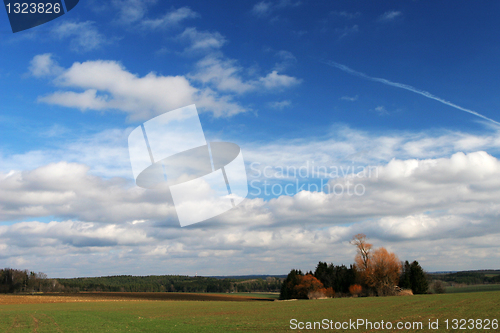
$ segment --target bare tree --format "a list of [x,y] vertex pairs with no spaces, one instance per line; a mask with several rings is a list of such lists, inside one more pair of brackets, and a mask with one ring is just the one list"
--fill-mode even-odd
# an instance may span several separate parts
[[363,270],[367,270],[369,266],[370,255],[372,248],[372,244],[366,242],[367,238],[365,234],[361,233],[354,235],[350,243],[356,246],[358,252],[359,260],[356,260],[356,266],[362,266],[357,269]]

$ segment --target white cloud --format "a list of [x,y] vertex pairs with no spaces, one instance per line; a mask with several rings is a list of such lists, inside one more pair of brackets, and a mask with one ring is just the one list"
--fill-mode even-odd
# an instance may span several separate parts
[[353,19],[358,17],[361,16],[361,13],[359,12],[352,13],[344,11],[334,11],[330,13],[332,15],[344,18],[345,19]]
[[[430,159],[451,156],[455,151],[472,152],[482,150],[496,154],[500,153],[500,136],[497,131],[475,135],[458,132],[386,132],[382,134],[376,134],[335,125],[329,134],[321,135],[321,139],[299,138],[275,141],[264,144],[243,142],[235,137],[224,135],[217,139],[223,141],[238,142],[244,152],[245,159],[249,164],[253,162],[261,163],[260,169],[266,166],[294,166],[298,168],[312,162],[317,166],[328,166],[332,165],[348,167],[353,163],[364,165],[379,165],[388,163],[396,156],[401,159]],[[0,146],[0,170],[7,174],[10,170],[33,169],[51,163],[56,163],[62,160],[91,166],[90,174],[106,178],[117,177],[131,179],[132,175],[127,146],[127,138],[132,128],[111,129],[91,135],[76,133],[74,139],[69,139],[67,134],[51,139],[58,144],[49,149],[28,151],[22,154],[10,154]],[[52,126],[42,132],[51,131]],[[255,173],[249,168],[249,175]]]
[[[352,177],[352,169],[334,172],[331,166],[339,166],[333,163],[321,163],[320,155],[316,159],[315,167],[326,166],[332,193],[310,192],[319,190],[317,186],[301,188],[305,191],[292,196],[281,196],[266,203],[259,199],[248,200],[241,208],[218,220],[228,225],[274,225],[293,224],[305,219],[312,225],[323,225],[361,222],[369,218],[400,218],[429,215],[429,219],[449,219],[459,222],[479,220],[484,222],[487,228],[493,222],[500,203],[500,161],[484,152],[475,152],[470,154],[457,153],[448,158],[393,160],[386,164],[372,165],[370,178],[366,175]],[[29,217],[50,216],[70,217],[85,221],[93,221],[121,223],[147,219],[159,220],[166,219],[175,221],[172,205],[167,202],[164,194],[147,191],[131,186],[130,182],[119,178],[102,179],[89,173],[89,168],[83,164],[60,162],[42,166],[30,171],[13,171],[0,174],[0,202],[3,207],[0,218],[4,221]],[[295,161],[264,165],[298,166]],[[255,162],[255,152],[245,150],[245,156]],[[255,176],[253,170],[249,174],[249,181],[262,179]],[[363,195],[352,195],[354,188],[363,190]],[[279,183],[272,178],[265,178],[270,184]],[[305,178],[307,184],[313,182],[310,172],[309,178]],[[281,155],[286,156],[290,153],[282,148]],[[319,154],[309,147],[310,154]],[[280,147],[274,147],[273,151],[277,154]],[[272,160],[274,155],[270,152],[267,157]],[[250,194],[255,193],[255,187],[251,187]],[[301,150],[291,146],[288,150]],[[351,195],[346,191],[350,185]],[[99,159],[98,149],[95,158]],[[346,165],[351,169],[355,165]]]
[[193,11],[188,7],[183,7],[178,9],[170,11],[160,18],[154,19],[146,19],[141,22],[142,27],[150,29],[163,29],[179,25],[183,21],[190,18],[195,18],[200,16],[199,14]]
[[255,90],[288,88],[301,83],[301,80],[294,77],[280,74],[275,70],[264,77],[244,79],[242,76],[243,68],[237,65],[235,60],[223,58],[220,54],[213,54],[205,57],[197,63],[195,72],[189,75],[190,79],[213,86],[216,90],[226,92],[232,92],[240,94]]
[[[52,222],[49,226],[34,222],[26,222],[21,226],[10,226],[0,227],[0,242],[3,246],[2,258],[6,265],[17,267],[28,267],[33,270],[46,272],[52,277],[92,276],[126,274],[137,275],[138,270],[144,274],[226,275],[243,274],[287,274],[291,268],[313,269],[319,260],[348,265],[353,262],[355,250],[347,241],[359,230],[354,227],[338,226],[318,230],[302,227],[291,227],[272,230],[258,229],[212,229],[209,235],[202,229],[178,229],[156,228],[148,224],[111,226],[107,228],[91,223],[65,222]],[[370,240],[376,247],[385,246],[397,253],[402,260],[418,260],[428,271],[467,269],[490,267],[494,268],[499,259],[498,232],[487,236],[463,238],[458,243],[456,239],[407,240],[398,242],[370,235]]]
[[283,109],[292,105],[291,101],[287,100],[283,100],[285,101],[278,101],[269,103],[269,106],[276,109],[283,110]]
[[346,26],[343,28],[336,28],[335,31],[336,34],[339,35],[339,39],[341,39],[347,36],[357,33],[359,30],[359,29],[358,25],[354,25],[350,27]]
[[381,116],[387,115],[390,113],[386,110],[385,106],[377,106],[375,109],[376,112]]
[[242,68],[236,65],[236,60],[221,59],[220,57],[211,55],[206,57],[198,62],[196,66],[197,68],[196,72],[190,75],[192,79],[206,84],[211,83],[220,91],[230,91],[239,93],[243,93],[255,89],[255,85],[251,82],[245,82],[239,74],[241,72]]
[[141,219],[154,219],[165,220],[175,218],[173,207],[166,201],[154,199],[154,195],[162,196],[161,192],[148,192],[140,188],[135,187],[123,179],[115,178],[107,180],[88,174],[89,167],[81,164],[57,162],[28,171],[12,171],[6,174],[0,174],[0,201],[3,208],[0,214],[0,219],[5,221],[36,217],[54,216],[75,218],[79,220],[107,223],[123,223]]
[[278,57],[282,60],[276,64],[274,69],[278,71],[283,71],[290,67],[294,66],[297,62],[297,58],[290,52],[285,50],[282,50],[276,53],[277,58]]
[[63,72],[63,68],[59,66],[57,62],[52,58],[52,54],[48,53],[45,54],[37,55],[31,60],[29,68],[30,73],[34,76],[37,77],[55,76]]
[[343,96],[342,95],[341,100],[351,101],[352,102],[357,101],[359,96],[357,95],[353,97],[347,96]]
[[148,10],[148,6],[156,3],[156,0],[112,0],[111,4],[117,13],[117,22],[124,24],[129,24],[134,23],[142,19],[146,14]]
[[[398,253],[401,259],[417,259],[429,270],[477,268],[478,261],[485,267],[492,267],[498,260],[498,238],[500,230],[497,220],[500,203],[500,161],[482,151],[468,154],[457,153],[450,157],[424,160],[394,160],[379,167],[378,177],[336,179],[335,184],[362,184],[367,188],[364,196],[328,194],[304,191],[293,196],[282,196],[266,203],[261,199],[247,200],[235,209],[209,222],[180,229],[175,222],[161,223],[161,216],[172,219],[175,214],[172,206],[166,205],[162,195],[148,195],[146,191],[125,186],[118,180],[105,181],[88,175],[86,166],[63,163],[50,165],[31,171],[9,173],[0,177],[0,200],[3,214],[40,214],[75,217],[81,220],[45,223],[26,222],[0,227],[0,246],[4,246],[3,256],[6,263],[20,258],[36,267],[37,261],[47,265],[44,270],[53,275],[55,269],[61,269],[61,262],[54,266],[48,263],[56,254],[72,271],[76,257],[82,270],[104,270],[104,274],[125,273],[143,264],[147,274],[155,273],[148,264],[171,262],[169,273],[184,274],[195,270],[200,274],[245,274],[244,269],[234,269],[240,261],[262,269],[262,273],[286,273],[292,266],[307,269],[319,260],[350,264],[356,252],[347,242],[357,232],[365,232],[376,246],[385,246]],[[116,256],[126,258],[123,265],[113,266]],[[203,257],[211,256],[210,266],[205,266]],[[226,265],[229,256],[232,266]],[[65,261],[71,256],[73,263]]]
[[140,77],[127,71],[122,65],[114,61],[105,61],[100,60],[75,63],[56,78],[56,83],[63,87],[83,89],[83,92],[67,91],[58,91],[52,94],[39,98],[39,102],[77,108],[84,110],[108,110],[115,109],[128,113],[131,120],[148,119],[156,115],[187,105],[196,103],[201,110],[210,111],[216,116],[227,116],[245,111],[242,107],[231,101],[229,97],[220,97],[213,91],[209,89],[198,89],[192,86],[185,76],[162,76],[151,72],[144,77]]
[[41,98],[38,100],[50,104],[54,104],[66,107],[71,107],[78,108],[82,110],[92,109],[93,110],[102,110],[110,108],[106,101],[106,98],[97,95],[97,90],[93,89],[89,89],[84,92],[80,93],[72,92],[56,92],[46,97]]
[[300,5],[301,3],[300,1],[282,0],[275,2],[270,2],[262,1],[254,5],[251,12],[255,15],[261,17],[267,16],[274,12],[274,11],[288,7],[295,7]]
[[382,22],[386,22],[391,21],[395,19],[400,16],[401,16],[402,13],[400,11],[396,11],[392,10],[394,11],[388,11],[383,14],[380,17],[379,15],[378,21]]
[[[313,269],[318,260],[350,264],[355,256],[354,249],[346,242],[356,233],[365,232],[376,246],[387,246],[403,259],[418,259],[427,270],[468,269],[493,266],[498,261],[499,245],[500,227],[497,222],[500,206],[500,160],[484,152],[454,153],[458,147],[498,149],[500,145],[498,133],[491,133],[480,136],[453,132],[438,135],[426,133],[386,133],[382,136],[338,127],[333,132],[336,136],[316,141],[298,139],[257,145],[241,144],[246,160],[272,166],[303,166],[308,161],[316,166],[351,166],[366,163],[377,167],[378,172],[372,177],[343,177],[332,179],[330,184],[365,186],[364,196],[329,194],[305,190],[293,196],[281,196],[267,202],[261,199],[248,199],[235,209],[210,221],[187,228],[177,226],[174,207],[166,200],[166,193],[152,193],[133,186],[129,180],[113,177],[119,169],[129,170],[126,142],[127,131],[109,132],[65,146],[56,152],[39,152],[38,163],[46,159],[86,160],[86,164],[64,162],[52,163],[31,169],[28,156],[2,160],[1,166],[17,164],[27,170],[0,173],[0,194],[1,218],[5,221],[52,216],[64,222],[26,222],[0,227],[0,245],[3,261],[10,265],[21,262],[27,267],[53,274],[78,275],[87,274],[132,274],[139,266],[147,274],[162,273],[151,268],[168,261],[170,274],[245,274],[246,270],[233,267],[259,267],[261,273],[285,273],[291,268]],[[249,169],[249,180],[260,179]],[[212,258],[209,266],[203,259],[207,254]],[[98,177],[96,173],[106,174],[106,178]],[[113,160],[118,169],[111,169]],[[113,264],[120,258],[122,265]],[[226,265],[229,257],[232,265]]]
[[226,39],[218,32],[212,32],[214,33],[204,31],[200,33],[196,28],[190,27],[192,28],[186,28],[183,33],[179,34],[179,39],[188,41],[191,45],[183,51],[188,54],[195,53],[204,52],[208,52],[219,49],[226,43]]
[[269,2],[262,1],[258,3],[254,5],[254,6],[252,9],[252,13],[258,16],[265,16],[269,14],[272,10],[272,4]]
[[104,44],[110,43],[105,37],[105,36],[101,34],[95,26],[95,22],[89,21],[82,22],[72,21],[64,21],[64,22],[54,27],[51,31],[53,35],[59,39],[71,38],[70,46],[73,51],[91,51],[99,48]]
[[282,74],[277,74],[279,73],[275,70],[266,76],[259,79],[265,88],[270,89],[282,88],[294,86],[299,84],[303,81],[297,78]]
[[[71,163],[81,164],[91,166],[90,174],[108,179],[115,177],[125,178],[131,181],[132,175],[127,144],[127,138],[133,128],[106,130],[89,136],[85,134],[73,132],[73,136],[68,135],[68,131],[64,128],[59,128],[55,125],[41,131],[43,137],[51,136],[55,143],[53,147],[42,150],[34,150],[21,154],[3,155],[0,148],[0,172],[9,173],[10,170],[32,170],[50,164],[58,163],[62,160]],[[76,137],[76,139],[71,139],[71,137]]]

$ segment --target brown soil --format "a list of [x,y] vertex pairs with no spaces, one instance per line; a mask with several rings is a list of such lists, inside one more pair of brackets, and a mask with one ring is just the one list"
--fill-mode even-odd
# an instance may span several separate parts
[[273,301],[273,299],[262,298],[249,296],[238,296],[227,294],[199,294],[191,293],[143,292],[81,292],[79,293],[50,293],[31,295],[11,295],[0,294],[0,305],[17,304],[30,304],[53,303],[86,302],[113,301],[129,301],[133,300],[138,301],[150,300],[161,301]]

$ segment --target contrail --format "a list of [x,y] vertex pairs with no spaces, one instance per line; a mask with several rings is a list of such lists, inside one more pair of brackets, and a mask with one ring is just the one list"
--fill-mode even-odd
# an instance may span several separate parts
[[500,122],[494,120],[476,112],[472,110],[464,108],[455,104],[438,97],[426,91],[420,90],[416,88],[409,85],[399,83],[390,81],[382,78],[371,77],[363,73],[354,70],[344,65],[331,61],[325,63],[339,69],[347,73],[369,80],[382,83],[388,85],[407,90],[437,101],[452,107],[471,114],[489,121],[494,123],[500,126]]

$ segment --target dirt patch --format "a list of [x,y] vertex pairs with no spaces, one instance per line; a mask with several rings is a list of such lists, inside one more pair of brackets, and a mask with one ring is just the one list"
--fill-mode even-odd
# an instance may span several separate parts
[[19,327],[18,320],[18,316],[16,316],[13,321],[12,325],[9,328],[6,333],[9,333],[14,329]]
[[19,304],[65,303],[76,302],[122,301],[129,301],[133,300],[138,301],[150,300],[159,301],[249,301],[273,301],[273,299],[263,298],[258,297],[223,294],[181,293],[151,292],[152,293],[142,292],[82,292],[80,293],[50,293],[34,295],[4,295],[0,294],[0,305]]
[[59,327],[59,326],[53,317],[49,316],[45,314],[39,314],[43,317],[49,319],[49,320],[55,328],[57,331],[58,332],[62,332],[62,331]]
[[39,325],[39,321],[32,315],[30,315],[33,320],[34,324],[34,327],[32,332],[37,333],[38,331]]

